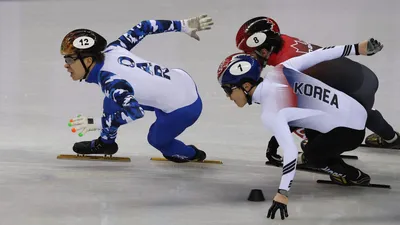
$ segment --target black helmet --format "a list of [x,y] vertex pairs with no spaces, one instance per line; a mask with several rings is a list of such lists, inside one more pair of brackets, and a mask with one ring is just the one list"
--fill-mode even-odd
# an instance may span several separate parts
[[83,58],[90,57],[94,58],[94,61],[102,61],[104,60],[102,52],[107,46],[107,41],[100,35],[93,31],[86,29],[77,29],[70,32],[66,35],[62,41],[60,51],[61,55],[64,55],[64,58],[69,55],[73,55],[76,54],[81,63],[85,70],[85,74],[81,81],[86,78],[89,73],[89,68],[85,64]]
[[107,47],[107,42],[102,36],[95,32],[87,29],[77,29],[68,33],[64,38],[61,44],[60,54],[64,55],[68,55],[75,54],[83,56],[92,56],[100,53]]

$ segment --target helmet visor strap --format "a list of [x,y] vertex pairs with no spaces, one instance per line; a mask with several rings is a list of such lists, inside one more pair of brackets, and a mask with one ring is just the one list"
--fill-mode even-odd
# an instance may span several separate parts
[[[247,103],[250,105],[252,105],[252,97],[249,93],[249,92],[245,90],[241,85],[240,88],[244,93],[246,97]],[[252,85],[250,89],[250,91],[256,86],[254,85]]]
[[80,61],[85,70],[85,74],[83,78],[79,80],[81,81],[80,82],[85,79],[86,79],[89,73],[89,69],[92,65],[94,61],[92,61],[92,63],[88,66],[90,67],[86,67],[85,63],[84,63],[83,59],[87,57],[91,57],[89,56],[83,56],[79,54],[78,53],[78,58]]
[[224,85],[222,86],[221,86],[226,94],[229,96],[232,94],[233,90],[239,88],[236,86],[230,86]]
[[267,54],[264,58],[262,54],[259,50],[255,50],[254,52],[258,55],[256,56],[260,57],[263,61],[262,65],[264,68],[267,64],[267,62],[274,49],[274,46],[271,46],[270,52],[269,50]]

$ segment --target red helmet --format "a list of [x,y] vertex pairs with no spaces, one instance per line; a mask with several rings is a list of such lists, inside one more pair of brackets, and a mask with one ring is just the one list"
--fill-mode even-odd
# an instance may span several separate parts
[[280,36],[280,29],[277,23],[273,19],[266,17],[256,17],[249,20],[242,25],[239,29],[236,36],[236,44],[237,48],[246,52],[252,51],[256,48],[264,44],[268,44],[273,46],[279,44],[276,41],[277,37]]

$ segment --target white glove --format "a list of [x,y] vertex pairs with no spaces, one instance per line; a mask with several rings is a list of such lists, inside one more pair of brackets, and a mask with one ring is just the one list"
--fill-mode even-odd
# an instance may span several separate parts
[[199,41],[200,39],[196,32],[199,31],[206,30],[210,30],[212,25],[214,24],[212,20],[212,18],[207,15],[200,15],[200,16],[187,19],[181,20],[182,26],[181,30],[185,33]]
[[100,120],[95,120],[95,119],[91,117],[87,117],[79,115],[77,117],[70,120],[68,124],[69,127],[72,127],[71,131],[74,133],[76,132],[80,132],[77,134],[81,137],[85,134],[90,131],[94,131],[101,130],[102,128],[102,124]]

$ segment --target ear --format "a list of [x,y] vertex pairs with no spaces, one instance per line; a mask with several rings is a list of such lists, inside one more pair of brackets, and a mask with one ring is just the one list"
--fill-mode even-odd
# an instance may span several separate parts
[[93,62],[93,58],[91,57],[86,57],[84,60],[85,64],[88,66],[92,64]]
[[251,89],[252,85],[248,82],[244,83],[242,86],[248,93]]

